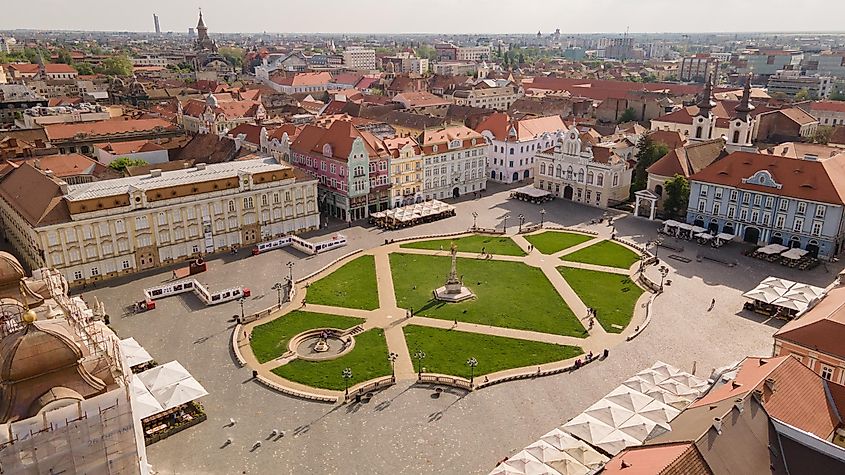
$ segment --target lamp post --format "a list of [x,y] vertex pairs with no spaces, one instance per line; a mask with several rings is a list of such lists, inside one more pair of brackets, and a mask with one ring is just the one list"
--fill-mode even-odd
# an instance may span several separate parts
[[470,381],[470,386],[472,389],[474,378],[474,369],[477,365],[478,363],[476,359],[477,358],[471,357],[467,360],[466,364],[470,367],[471,374]]
[[473,212],[472,214],[473,220],[473,230],[477,229],[477,220],[478,214],[477,212]]
[[663,290],[665,277],[668,275],[669,271],[668,267],[662,265],[659,269],[661,276],[660,291],[662,292]]
[[519,214],[518,216],[519,222],[519,228],[518,233],[521,233],[525,220],[525,216],[523,214]]
[[418,379],[421,379],[422,366],[422,362],[426,357],[426,353],[419,349],[415,351],[414,357],[417,359],[418,363]]
[[658,256],[658,249],[661,243],[661,241],[659,237],[652,241],[652,243],[654,246],[654,257],[657,258]]
[[272,288],[272,289],[277,291],[277,306],[281,307],[282,299],[282,291],[284,287],[284,285],[280,282],[276,282]]
[[390,352],[388,358],[391,364],[392,370],[392,376],[395,380],[395,362],[398,357],[398,354],[394,352]]
[[287,266],[289,269],[289,279],[291,283],[291,286],[293,283],[292,274],[292,270],[295,264],[291,261],[290,260],[287,264]]
[[241,315],[241,320],[244,320],[245,317],[244,312],[244,307],[245,297],[242,297],[238,299],[240,305]]
[[509,217],[509,215],[505,215],[503,218],[503,232],[507,233],[507,221]]
[[349,381],[353,376],[352,372],[350,368],[346,368],[342,370],[342,378],[344,379],[345,387],[345,396],[348,396],[348,391]]
[[544,217],[546,213],[545,209],[543,208],[541,208],[539,212],[540,214],[541,220],[540,227],[543,228],[544,222]]

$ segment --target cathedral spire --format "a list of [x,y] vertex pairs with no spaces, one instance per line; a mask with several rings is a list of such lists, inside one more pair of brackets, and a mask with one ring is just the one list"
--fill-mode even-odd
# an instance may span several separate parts
[[201,8],[199,10],[199,18],[197,26],[197,29],[206,29],[203,19]]
[[717,105],[713,99],[712,86],[712,76],[709,76],[705,84],[704,88],[698,101],[696,105],[698,106],[699,110],[699,115],[706,115]]
[[735,118],[745,121],[747,121],[749,113],[755,109],[755,106],[750,103],[751,83],[751,75],[748,75],[740,102],[735,109]]

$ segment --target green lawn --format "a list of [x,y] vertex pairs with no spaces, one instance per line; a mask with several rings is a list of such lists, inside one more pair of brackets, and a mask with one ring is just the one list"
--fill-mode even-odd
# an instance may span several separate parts
[[348,329],[364,322],[364,319],[350,317],[300,311],[294,311],[272,321],[258,326],[253,329],[252,338],[250,343],[257,360],[261,363],[269,361],[287,352],[289,340],[296,335],[310,329],[327,327],[341,329]]
[[306,296],[308,303],[356,309],[373,310],[379,307],[378,292],[374,256],[370,255],[364,255],[349,262],[325,277],[309,285]]
[[483,247],[487,253],[502,255],[523,256],[527,254],[510,238],[506,237],[483,235],[471,235],[462,237],[434,240],[413,242],[401,244],[400,247],[405,248],[436,250],[449,250],[452,242],[456,244],[459,252],[465,252],[480,253]]
[[610,241],[602,241],[600,242],[561,257],[562,260],[627,269],[633,264],[639,260],[639,255],[633,251],[626,247]]
[[552,231],[547,231],[542,233],[524,236],[537,250],[543,254],[550,255],[585,242],[595,238],[593,236],[575,233]]
[[334,360],[315,362],[296,359],[285,365],[275,368],[272,372],[288,380],[315,387],[333,390],[344,390],[344,380],[341,375],[344,368],[350,368],[353,376],[349,381],[350,386],[375,378],[390,375],[392,370],[388,357],[388,350],[383,330],[379,328],[375,328],[355,336],[355,346],[352,351]]
[[597,314],[597,320],[608,333],[619,333],[623,330],[610,326],[614,324],[624,327],[629,324],[638,299],[643,292],[641,288],[631,281],[629,277],[617,274],[565,267],[559,267],[558,270],[586,305],[595,309]]
[[458,274],[464,276],[464,284],[476,295],[475,299],[459,303],[444,303],[433,299],[433,291],[444,284],[449,272],[451,258],[444,256],[393,253],[389,256],[397,302],[399,308],[413,308],[415,313],[429,317],[549,333],[584,337],[584,328],[540,269],[515,262],[462,258],[458,258]]
[[[583,353],[580,347],[553,344],[465,332],[412,325],[403,328],[407,344],[412,357],[418,348],[427,354],[421,365],[429,372],[445,374],[470,378],[470,369],[465,363],[471,356],[479,362],[473,374],[479,376],[507,369],[535,365],[572,358]],[[417,360],[414,360],[415,370],[418,370]]]

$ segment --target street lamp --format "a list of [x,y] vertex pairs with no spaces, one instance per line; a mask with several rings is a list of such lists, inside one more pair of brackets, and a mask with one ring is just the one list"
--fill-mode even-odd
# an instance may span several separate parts
[[281,307],[282,299],[281,295],[284,287],[282,283],[278,282],[273,285],[272,290],[276,290],[277,292],[277,304],[280,308]]
[[542,229],[544,222],[544,217],[546,213],[545,209],[541,209],[539,212],[541,217],[541,221],[540,226]]
[[239,300],[240,307],[241,313],[241,319],[244,320],[245,318],[244,311],[244,307],[245,297],[241,297]]
[[507,221],[509,217],[509,215],[505,215],[503,218],[503,232],[505,232],[506,234],[507,228]]
[[470,383],[470,387],[474,386],[473,385],[474,377],[474,369],[477,365],[478,363],[476,359],[477,358],[471,357],[467,360],[466,364],[470,367],[471,372]]
[[659,269],[661,276],[660,291],[662,292],[663,290],[665,277],[668,275],[669,271],[668,267],[662,265]]
[[524,224],[525,218],[526,217],[522,214],[520,214],[518,215],[519,223],[519,228],[518,233],[521,233],[523,224]]
[[661,243],[661,241],[659,237],[652,241],[652,243],[654,246],[654,257],[657,258],[658,254],[658,249]]
[[414,356],[418,361],[418,379],[421,379],[422,366],[422,362],[426,357],[426,353],[419,349],[415,352]]
[[294,266],[294,262],[290,261],[287,264],[288,269],[289,267],[289,279],[291,283],[291,286],[293,283],[292,274],[292,270]]
[[390,352],[388,358],[391,364],[392,370],[392,375],[395,380],[395,362],[398,357],[398,354],[394,352]]
[[477,219],[478,215],[477,212],[473,212],[472,214],[473,220],[473,228],[474,230],[477,229]]
[[353,376],[352,371],[350,368],[346,368],[342,370],[342,378],[344,379],[345,387],[345,396],[348,396],[348,391],[349,381]]

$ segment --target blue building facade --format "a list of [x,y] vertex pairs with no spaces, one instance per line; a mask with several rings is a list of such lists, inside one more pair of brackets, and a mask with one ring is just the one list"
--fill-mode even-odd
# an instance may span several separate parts
[[687,223],[705,228],[713,232],[723,232],[733,234],[740,240],[759,245],[775,243],[807,250],[811,255],[829,259],[840,252],[843,239],[843,202],[834,183],[837,178],[828,173],[833,167],[826,167],[820,162],[739,152],[735,152],[691,177],[689,202],[686,219]]

